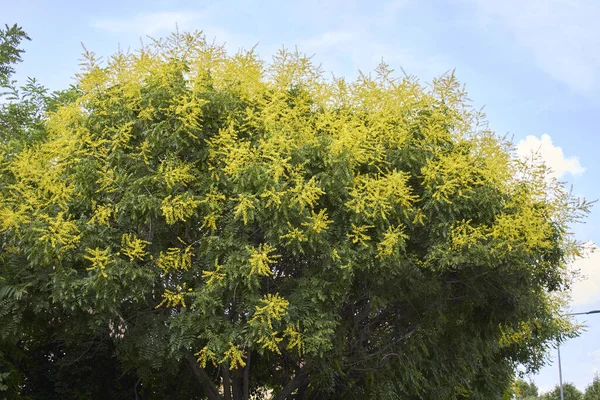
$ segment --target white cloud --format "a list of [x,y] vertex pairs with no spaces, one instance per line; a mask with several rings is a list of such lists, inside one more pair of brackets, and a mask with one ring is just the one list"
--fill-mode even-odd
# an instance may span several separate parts
[[[586,244],[586,251],[584,257],[577,260],[569,267],[573,271],[578,271],[580,275],[579,279],[575,282],[572,288],[571,300],[573,306],[579,306],[590,305],[600,300],[600,249],[593,243]],[[600,351],[596,351],[598,357],[600,362]]]
[[100,20],[93,23],[93,27],[113,33],[124,33],[129,32],[141,35],[155,35],[164,32],[173,31],[177,25],[180,30],[191,30],[201,17],[200,13],[192,12],[159,12],[155,13],[145,13],[139,14],[130,18],[117,18]]
[[486,27],[499,27],[509,32],[518,44],[528,50],[532,56],[537,67],[559,81],[567,85],[575,92],[590,95],[596,94],[600,89],[600,54],[596,50],[600,45],[600,25],[597,20],[600,13],[600,2],[593,0],[506,0],[502,1],[486,0],[463,0],[478,7],[480,22]]
[[565,157],[564,153],[561,147],[554,145],[551,138],[548,134],[542,134],[541,139],[531,135],[520,141],[517,146],[517,154],[522,159],[531,158],[533,152],[540,155],[544,161],[546,165],[552,169],[552,177],[561,178],[568,174],[576,176],[585,173],[585,168],[581,166],[578,157]]

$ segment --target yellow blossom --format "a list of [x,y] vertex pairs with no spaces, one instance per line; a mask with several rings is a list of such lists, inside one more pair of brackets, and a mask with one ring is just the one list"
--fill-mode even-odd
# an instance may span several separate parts
[[121,242],[121,253],[127,256],[132,262],[136,259],[142,261],[147,254],[146,249],[145,251],[146,246],[150,244],[150,242],[138,238],[133,234],[123,234]]
[[251,269],[249,274],[254,275],[254,274],[258,275],[267,276],[272,274],[272,269],[271,271],[270,265],[274,264],[276,259],[281,256],[275,255],[271,255],[276,249],[266,243],[262,243],[257,247],[248,247],[246,248],[250,255],[249,261]]
[[179,248],[170,248],[165,252],[161,251],[159,256],[156,262],[157,266],[162,269],[166,273],[178,270],[186,270],[191,267],[192,251],[192,247],[188,245],[183,251]]
[[86,250],[89,255],[83,258],[92,262],[92,266],[86,269],[89,270],[98,270],[101,277],[105,278],[108,276],[105,271],[106,267],[109,266],[112,261],[109,248],[103,249],[97,248],[93,249],[87,248]]
[[185,221],[194,214],[200,202],[187,193],[174,196],[168,195],[162,202],[161,209],[168,225],[172,225],[179,221]]
[[228,362],[230,369],[234,370],[241,367],[241,368],[245,367],[246,363],[243,359],[246,357],[245,353],[240,346],[235,345],[231,342],[229,342],[229,349],[225,353],[223,357],[218,363],[223,363]]
[[318,234],[327,229],[327,227],[333,222],[328,219],[327,213],[325,215],[326,209],[322,209],[317,215],[312,209],[311,213],[310,222],[301,223],[302,225],[307,227],[313,232]]

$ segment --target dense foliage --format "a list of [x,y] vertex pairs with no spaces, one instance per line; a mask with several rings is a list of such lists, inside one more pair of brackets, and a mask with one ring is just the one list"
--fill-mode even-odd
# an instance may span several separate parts
[[587,387],[584,393],[584,395],[583,399],[586,400],[600,400],[600,375],[596,374],[592,382]]
[[[563,392],[564,400],[581,400],[584,398],[582,393],[571,383],[563,383]],[[561,394],[560,387],[557,385],[552,391],[543,395],[538,398],[541,400],[561,400]]]
[[396,398],[499,398],[511,382],[517,362],[534,371],[543,364],[547,347],[574,333],[571,323],[559,314],[569,282],[565,264],[578,250],[567,229],[589,206],[571,198],[562,186],[549,178],[544,165],[515,160],[509,143],[488,130],[480,113],[474,111],[453,74],[446,74],[425,87],[412,77],[395,78],[386,65],[356,80],[326,79],[307,57],[282,50],[267,64],[250,51],[228,56],[222,47],[207,43],[200,34],[175,34],[132,53],[118,53],[102,64],[89,52],[75,88],[49,97],[39,106],[40,120],[28,125],[18,145],[8,145],[17,124],[3,124],[0,157],[0,325],[11,390],[35,398],[165,398],[247,399],[273,390],[275,399]]
[[[532,382],[527,382],[521,379],[517,379],[510,390],[506,392],[504,398],[508,399],[523,400],[561,400],[560,390],[560,386],[556,385],[551,391],[543,394],[538,394],[538,387]],[[600,400],[600,378],[597,374],[587,387],[583,393],[570,383],[564,383],[563,388],[564,400]]]
[[538,389],[534,382],[527,382],[522,379],[517,379],[514,384],[512,390],[513,393],[508,393],[511,398],[515,398],[517,400],[534,400],[538,399]]

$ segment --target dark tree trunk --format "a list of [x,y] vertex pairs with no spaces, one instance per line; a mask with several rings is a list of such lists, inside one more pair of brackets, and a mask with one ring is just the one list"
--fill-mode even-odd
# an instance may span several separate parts
[[304,400],[309,384],[308,381],[307,381],[299,387],[296,395],[295,396],[294,400]]
[[234,370],[232,376],[232,378],[233,400],[243,400],[243,385],[242,370],[238,368],[238,369]]
[[209,400],[222,400],[219,394],[217,388],[203,369],[199,365],[192,353],[188,350],[184,350],[184,355],[186,362],[194,376],[200,384]]
[[309,377],[304,368],[300,368],[297,372],[293,379],[279,392],[271,400],[283,400],[288,399],[291,394],[297,389],[303,385],[308,383]]
[[243,374],[243,400],[249,400],[249,374],[251,358],[251,351],[248,351],[247,354],[246,366],[245,366]]
[[224,390],[224,394],[225,400],[232,400],[231,391],[231,382],[229,370],[226,366],[223,366],[222,369],[223,386]]

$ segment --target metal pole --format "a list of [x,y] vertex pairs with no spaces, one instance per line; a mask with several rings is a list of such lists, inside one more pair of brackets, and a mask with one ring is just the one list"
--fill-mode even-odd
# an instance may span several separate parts
[[[559,376],[560,390],[561,400],[564,400],[563,384],[562,377],[561,359],[560,352],[560,346],[561,345],[557,344],[558,357],[559,371]],[[583,312],[564,314],[567,315],[572,316],[581,315],[600,314],[600,310],[593,310],[589,311]]]
[[562,375],[561,361],[560,350],[560,345],[557,345],[558,355],[559,374],[560,392],[561,400],[564,400],[563,386]]

